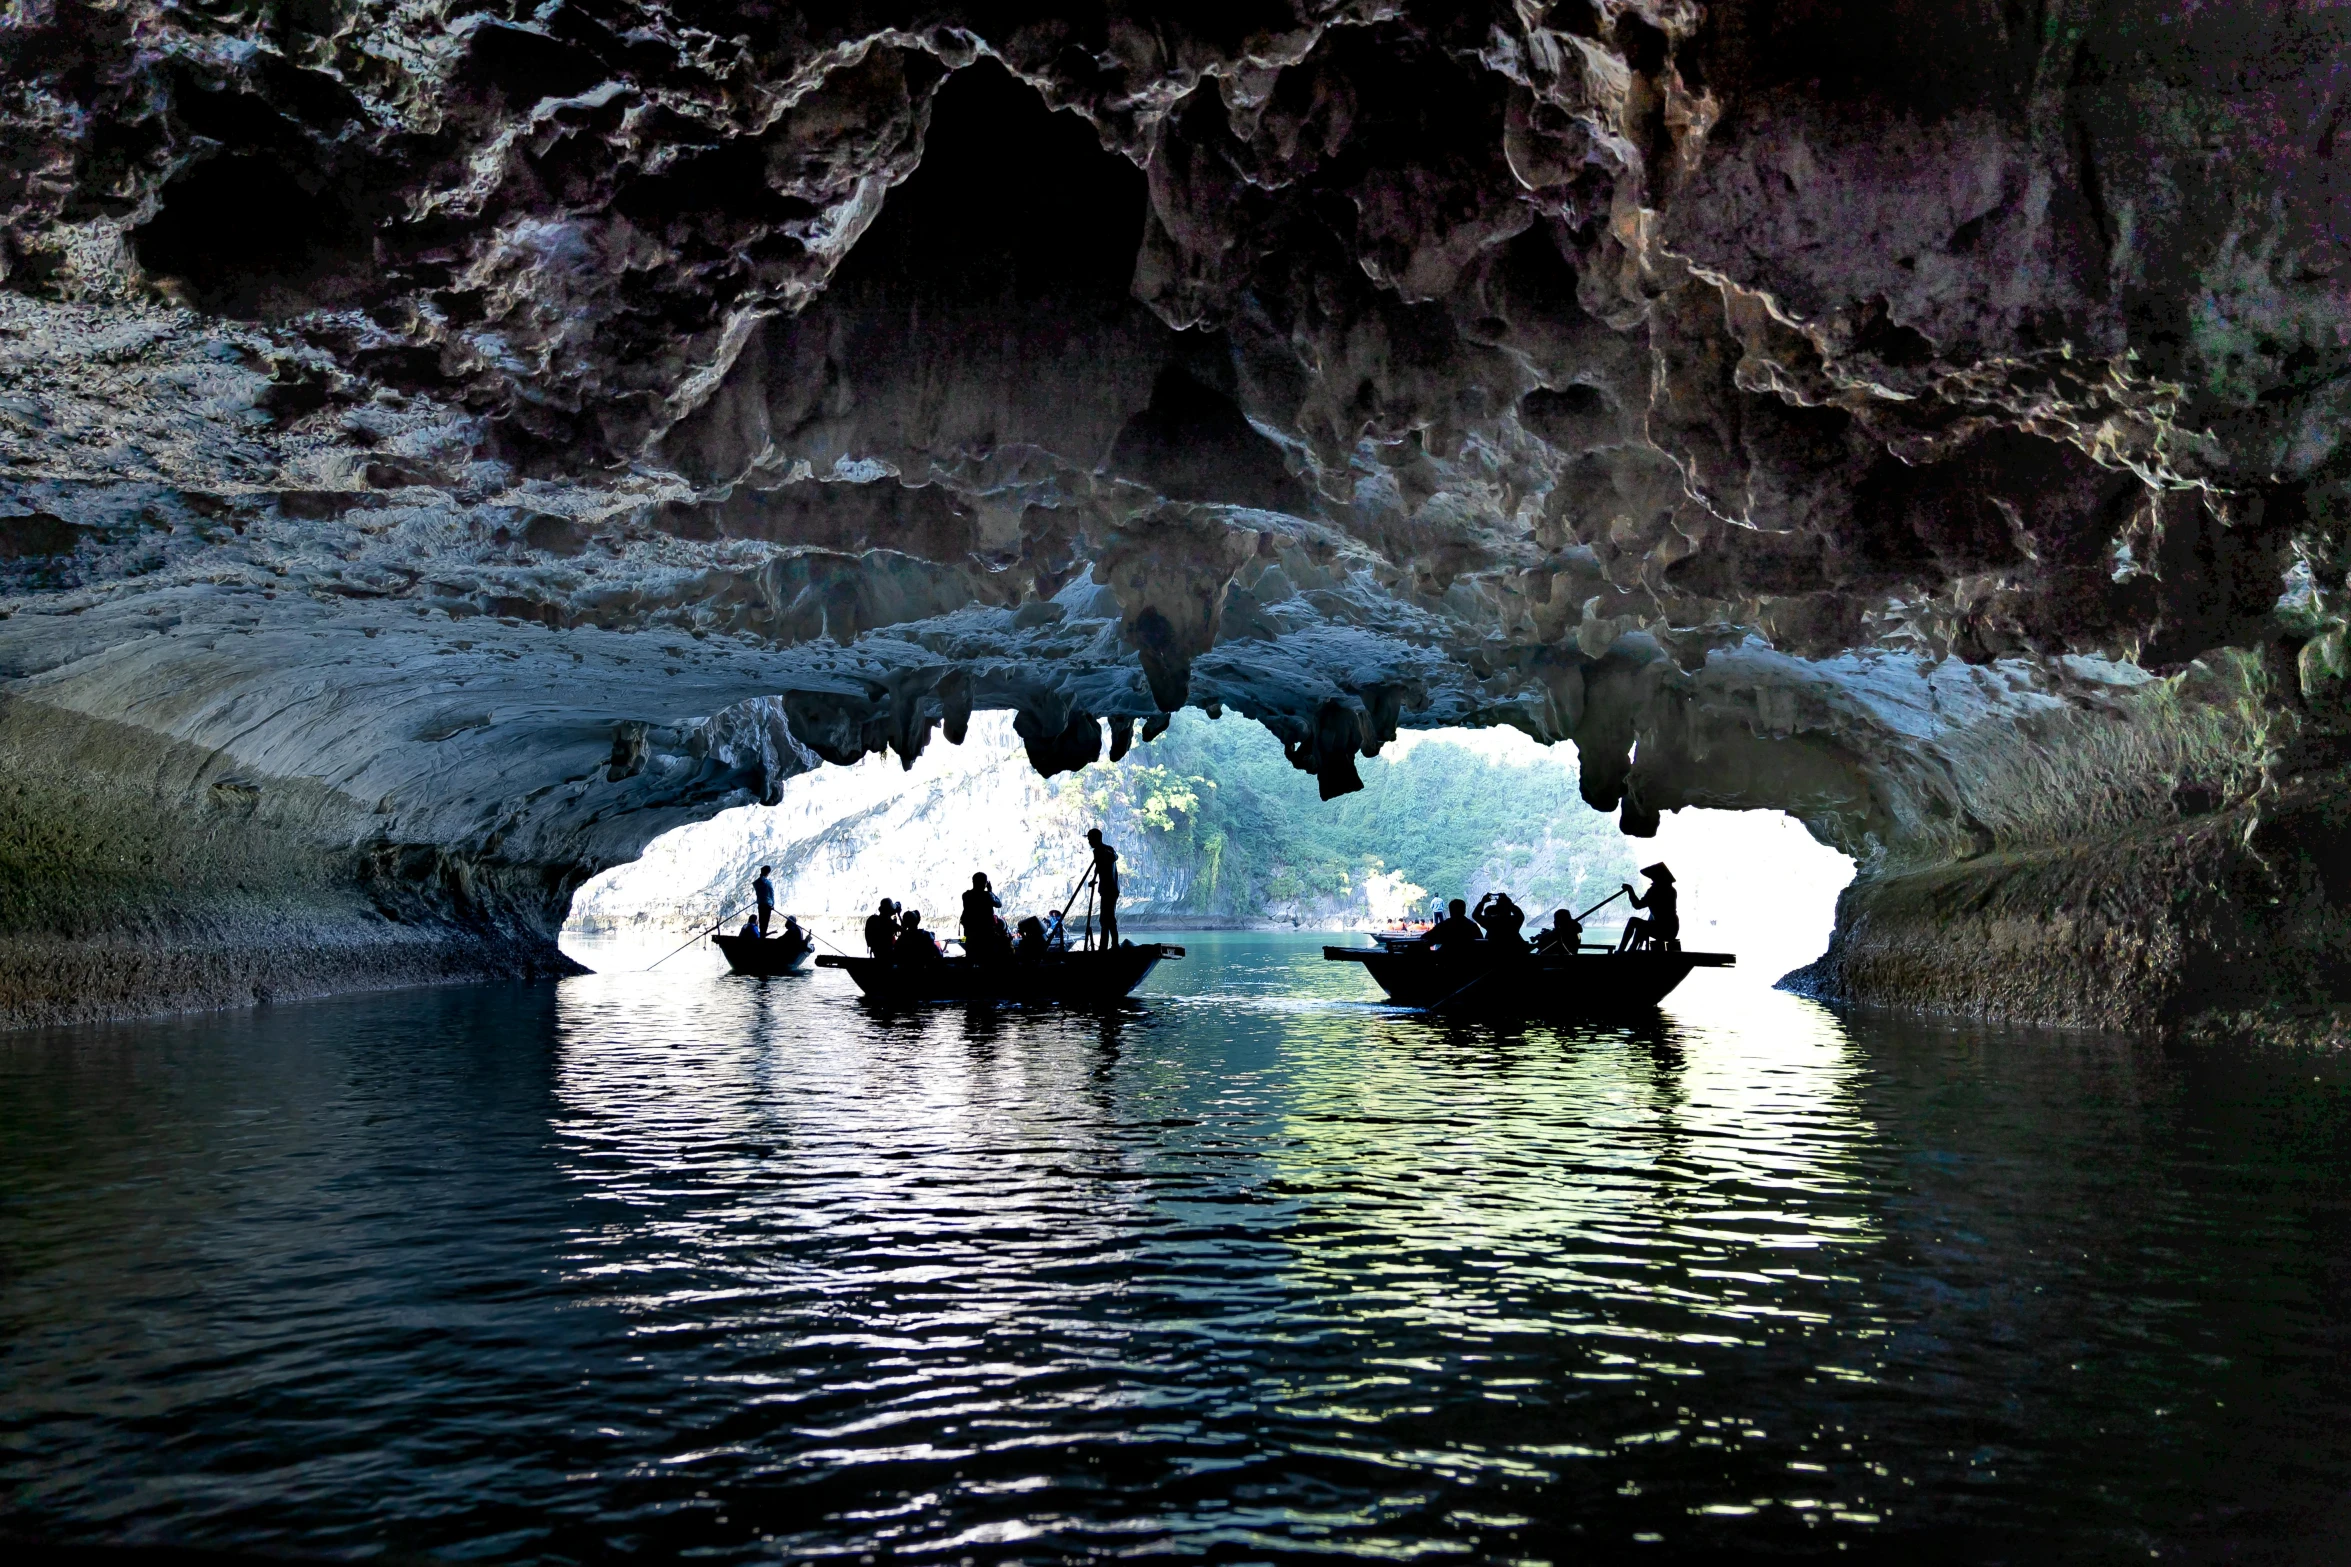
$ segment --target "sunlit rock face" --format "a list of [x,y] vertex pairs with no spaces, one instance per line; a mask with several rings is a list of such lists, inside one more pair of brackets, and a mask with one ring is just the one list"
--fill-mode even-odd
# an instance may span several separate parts
[[[2351,389],[2338,9],[2283,4],[1590,0],[1480,7],[1282,3],[1065,16],[1013,8],[351,5],[218,12],[130,3],[20,7],[0,35],[0,529],[5,1015],[21,1021],[545,964],[570,890],[671,824],[762,797],[797,769],[959,736],[973,709],[1010,709],[1040,770],[1082,766],[1189,699],[1264,721],[1333,792],[1399,724],[1507,723],[1579,747],[1586,794],[1636,833],[1681,804],[1787,807],[1866,865],[1818,985],[1839,995],[2065,1021],[2147,1023],[2209,1002],[2331,995],[2347,953],[2330,880],[2343,755],[2343,426]],[[2133,953],[2127,1000],[2094,976]]]

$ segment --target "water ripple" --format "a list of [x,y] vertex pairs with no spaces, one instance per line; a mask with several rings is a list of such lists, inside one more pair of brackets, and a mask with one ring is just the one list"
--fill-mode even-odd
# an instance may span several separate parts
[[538,991],[427,992],[148,1027],[20,1037],[0,1046],[0,1470],[11,1518],[54,1536],[484,1557],[1047,1558],[1081,1554],[1416,1557],[1903,1549],[1937,1555],[2245,1553],[2322,1560],[2345,1493],[2346,1092],[2342,1073],[2111,1045],[1840,1020],[1792,997],[1699,986],[1644,1029],[1436,1024],[1387,1009],[1305,940],[1209,937],[1156,978],[1150,1003],[1103,1016],[983,1009],[878,1014],[837,981],[597,974]]

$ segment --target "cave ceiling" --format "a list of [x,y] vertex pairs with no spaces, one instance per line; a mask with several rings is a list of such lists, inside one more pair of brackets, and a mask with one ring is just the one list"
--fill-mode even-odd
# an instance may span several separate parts
[[513,844],[583,823],[767,797],[792,769],[957,735],[973,707],[1014,708],[1041,768],[1076,766],[1188,701],[1262,720],[1334,791],[1398,724],[1509,723],[1583,751],[1587,795],[1637,829],[1675,803],[1783,804],[1848,846],[1906,828],[1903,770],[1953,726],[2100,710],[2222,648],[2284,668],[2338,628],[2351,367],[2343,9],[2273,0],[1642,0],[1068,7],[648,3],[38,3],[0,24],[0,667],[9,695],[217,749],[251,774],[324,779],[419,841]]

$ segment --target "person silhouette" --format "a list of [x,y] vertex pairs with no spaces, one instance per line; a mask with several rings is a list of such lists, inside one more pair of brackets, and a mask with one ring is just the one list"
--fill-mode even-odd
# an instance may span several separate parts
[[760,936],[765,937],[773,914],[775,897],[774,890],[770,877],[771,866],[762,865],[752,887],[756,906],[756,917]]
[[1019,920],[1013,954],[1019,958],[1032,961],[1045,955],[1050,947],[1043,920],[1031,914]]
[[1090,829],[1086,835],[1090,844],[1100,903],[1103,947],[1117,946],[1118,938],[1116,905],[1119,894],[1118,852],[1105,841],[1099,828]]
[[864,937],[871,956],[878,960],[886,961],[890,959],[894,945],[898,910],[894,900],[884,898],[880,902],[875,913],[867,917],[864,923]]
[[942,959],[943,955],[934,936],[922,927],[920,911],[909,909],[902,914],[893,949],[895,962],[905,964]]
[[1495,890],[1482,897],[1474,913],[1475,922],[1482,926],[1488,939],[1503,947],[1518,948],[1524,945],[1521,933],[1524,922],[1524,913],[1505,891]]
[[963,945],[967,954],[975,958],[996,956],[1004,946],[1003,933],[995,912],[1003,904],[993,892],[988,876],[984,872],[973,874],[971,888],[962,895],[961,926]]
[[1568,909],[1560,908],[1555,911],[1551,925],[1540,932],[1533,943],[1535,953],[1545,956],[1574,956],[1580,951],[1582,928]]
[[1466,900],[1456,898],[1449,901],[1446,917],[1435,924],[1422,939],[1421,945],[1440,955],[1464,953],[1482,940],[1479,927],[1468,918]]
[[1640,872],[1652,882],[1646,895],[1638,893],[1627,883],[1623,889],[1633,907],[1648,911],[1646,918],[1628,920],[1620,939],[1619,952],[1654,947],[1663,948],[1679,940],[1678,900],[1673,873],[1661,862],[1645,868]]

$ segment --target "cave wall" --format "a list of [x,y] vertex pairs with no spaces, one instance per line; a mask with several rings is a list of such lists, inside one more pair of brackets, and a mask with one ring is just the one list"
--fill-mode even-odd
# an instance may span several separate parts
[[0,845],[0,1022],[23,1026],[326,994],[345,989],[560,971],[542,940],[547,888],[498,886],[495,873],[426,844],[357,852],[341,847],[369,837],[369,804],[310,780],[223,768],[220,752],[11,696],[0,701]]
[[1045,13],[1009,7],[341,0],[288,10],[42,0],[0,33],[0,696],[7,705],[9,1020],[64,1017],[439,974],[544,970],[569,889],[671,824],[771,794],[793,770],[957,738],[974,709],[1012,709],[1032,764],[1051,773],[1136,742],[1187,700],[1262,721],[1334,793],[1399,725],[1506,724],[1579,747],[1587,797],[1637,835],[1680,805],[1787,808],[1864,864],[1820,991],[2023,1019],[2140,1024],[2221,996],[2334,994],[2333,813],[2346,779],[2344,424],[2351,385],[2339,7],[2174,0],[1565,0],[1466,7],[1302,1]]

